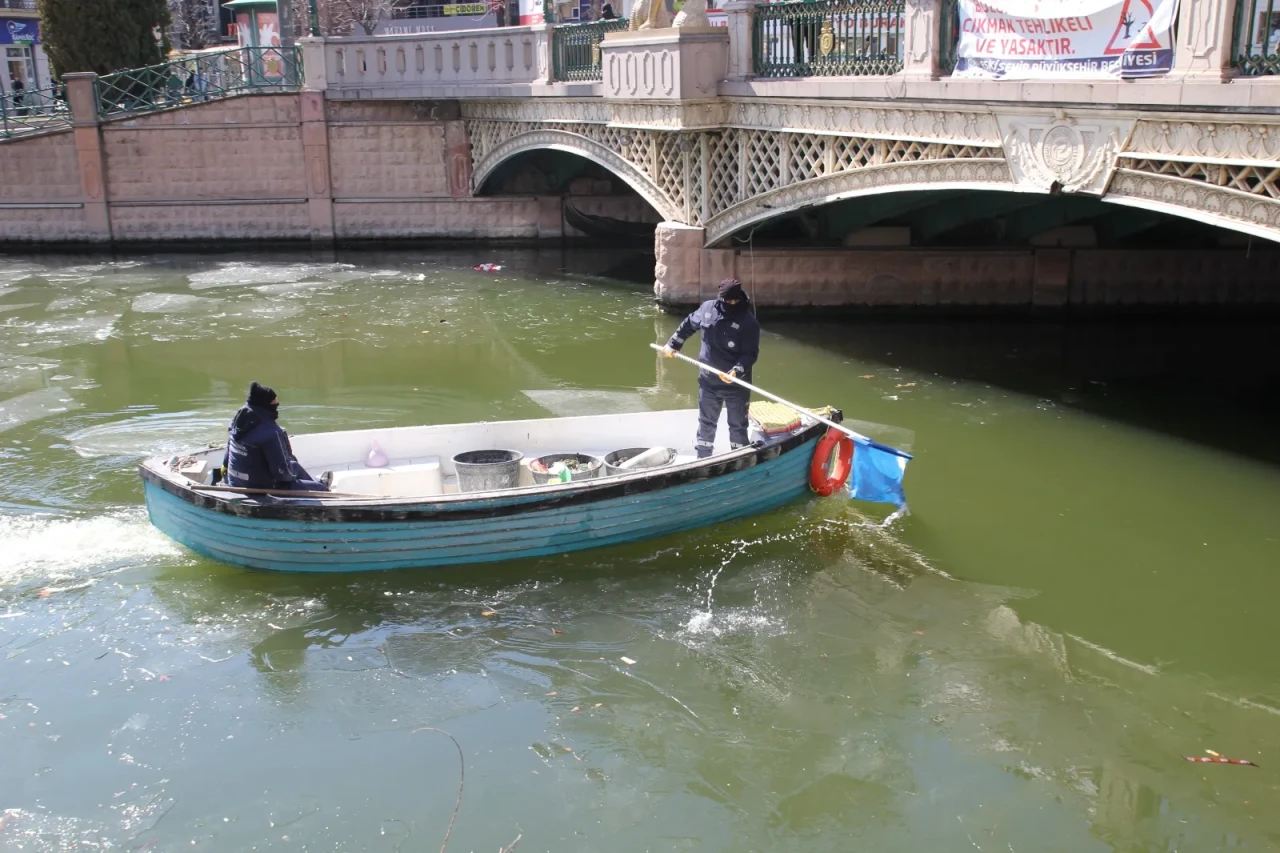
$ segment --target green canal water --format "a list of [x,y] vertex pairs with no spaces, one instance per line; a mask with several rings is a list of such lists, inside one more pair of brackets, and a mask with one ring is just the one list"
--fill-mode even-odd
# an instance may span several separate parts
[[[882,526],[887,510],[838,498],[803,500],[763,517],[661,540],[559,558],[456,570],[322,577],[253,574],[197,559],[148,526],[135,463],[218,439],[251,379],[275,385],[291,432],[693,406],[695,375],[646,349],[674,329],[618,252],[503,252],[0,258],[0,850],[428,851],[442,844],[459,794],[459,758],[451,734],[465,757],[465,785],[447,850],[588,851],[1262,851],[1280,848],[1280,489],[1275,324],[1265,321],[766,322],[757,382],[793,400],[838,406],[878,438],[911,449],[910,515]],[[1261,767],[1188,763],[1211,750]],[[497,274],[471,271],[479,260],[508,264]]]

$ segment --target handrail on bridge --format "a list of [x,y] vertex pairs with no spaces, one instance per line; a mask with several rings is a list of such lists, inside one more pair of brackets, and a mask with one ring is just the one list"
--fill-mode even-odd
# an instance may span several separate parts
[[66,93],[62,86],[53,86],[43,88],[0,94],[0,139],[8,139],[23,135],[69,129],[72,125],[72,118],[66,99]]
[[761,77],[852,76],[893,74],[903,69],[903,25],[905,0],[785,0],[755,6],[753,18],[752,46],[754,73]]
[[628,27],[628,20],[623,18],[584,23],[556,25],[552,34],[553,70],[554,79],[563,82],[598,81],[602,79],[602,60],[600,46],[606,33],[625,31]]
[[301,83],[301,55],[298,47],[237,47],[228,49],[189,54],[158,65],[120,71],[99,77],[95,82],[96,98],[100,117],[146,112],[253,92],[297,92]]
[[1237,0],[1232,57],[1232,64],[1240,74],[1247,76],[1262,76],[1280,74],[1280,3],[1275,0]]

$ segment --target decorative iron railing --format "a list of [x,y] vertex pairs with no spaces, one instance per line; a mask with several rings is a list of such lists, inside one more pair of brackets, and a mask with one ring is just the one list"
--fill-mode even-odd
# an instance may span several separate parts
[[627,30],[628,20],[623,18],[586,23],[557,25],[552,35],[553,69],[554,79],[558,81],[597,81],[602,79],[601,44],[606,33]]
[[958,41],[960,36],[959,23],[959,0],[942,0],[939,12],[939,48],[938,66],[939,70],[948,73],[954,71],[956,65]]
[[783,77],[885,75],[895,73],[903,67],[903,32],[904,0],[786,0],[755,6],[753,20],[753,61],[755,75],[762,77]]
[[1276,0],[1237,0],[1235,23],[1233,66],[1243,75],[1252,76],[1274,75],[1280,72],[1280,3]]
[[65,92],[60,86],[3,94],[0,98],[0,138],[5,139],[36,132],[46,132],[71,128],[72,117],[65,98]]
[[101,117],[150,111],[259,91],[270,92],[297,91],[301,80],[301,56],[298,47],[241,47],[187,55],[162,64],[105,75],[96,80],[97,100]]

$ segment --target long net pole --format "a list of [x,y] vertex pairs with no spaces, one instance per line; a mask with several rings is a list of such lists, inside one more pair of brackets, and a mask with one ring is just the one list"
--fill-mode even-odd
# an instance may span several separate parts
[[[727,377],[731,382],[791,409],[799,414],[803,418],[808,418],[824,424],[853,438],[873,443],[877,446],[893,452],[907,459],[913,458],[910,454],[881,444],[865,436],[813,412],[813,411],[788,401],[731,374],[723,372],[695,359],[678,352],[673,352],[675,358],[722,377]],[[659,352],[663,352],[663,346],[650,342],[649,347]]]

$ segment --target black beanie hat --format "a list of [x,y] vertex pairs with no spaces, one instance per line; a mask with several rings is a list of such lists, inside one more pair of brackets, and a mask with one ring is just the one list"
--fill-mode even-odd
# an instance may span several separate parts
[[736,299],[745,301],[747,297],[739,281],[735,279],[725,279],[719,284],[718,295],[720,299]]
[[254,380],[250,386],[247,398],[248,404],[265,407],[270,407],[276,399],[276,393],[271,387],[260,384]]

